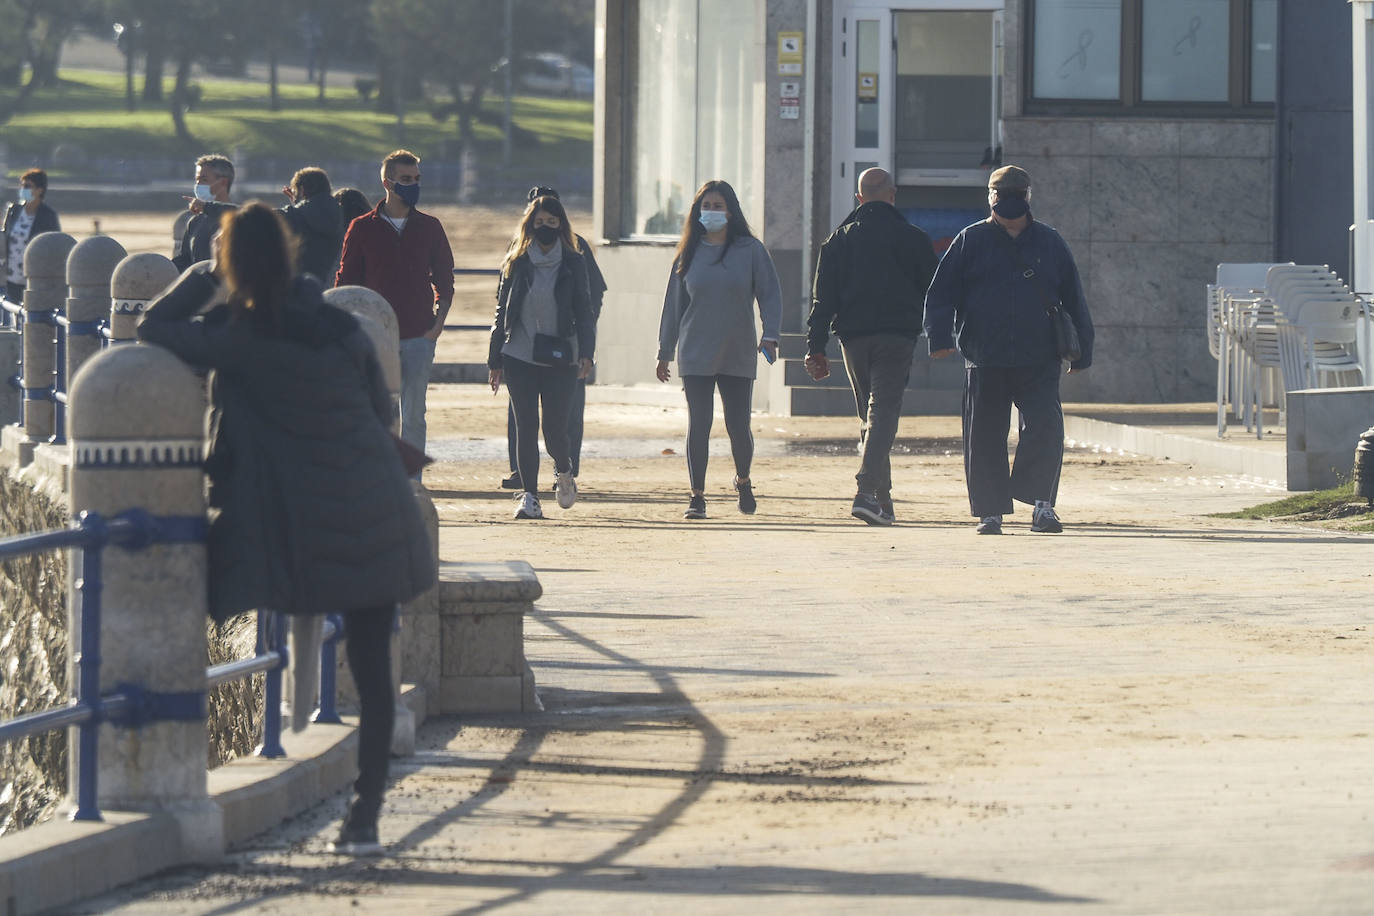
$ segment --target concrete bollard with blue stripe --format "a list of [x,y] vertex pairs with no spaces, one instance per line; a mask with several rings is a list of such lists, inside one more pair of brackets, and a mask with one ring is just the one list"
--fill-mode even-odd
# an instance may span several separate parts
[[50,441],[55,429],[54,399],[56,328],[56,317],[61,311],[67,298],[66,275],[66,259],[77,241],[66,233],[48,232],[34,237],[25,249],[24,268],[26,283],[24,307],[22,397],[24,437],[18,448],[20,466],[32,463],[34,446]]
[[109,313],[110,336],[113,341],[127,341],[136,339],[136,328],[149,302],[178,278],[179,272],[171,260],[155,253],[139,253],[124,258],[116,267],[110,279],[108,307]]
[[[160,532],[152,544],[136,549],[109,546],[102,554],[99,628],[94,630],[101,692],[117,691],[139,697],[128,715],[101,725],[96,745],[99,809],[162,812],[175,818],[180,828],[182,861],[214,861],[223,854],[222,812],[207,794],[206,666],[207,558],[202,468],[205,384],[175,356],[155,346],[130,345],[106,348],[86,361],[72,380],[70,399],[70,506],[74,518],[91,511],[108,520],[135,508],[152,517]],[[69,671],[73,685],[81,685],[86,593],[77,582],[69,595],[71,645]],[[72,735],[71,786],[92,763]]]
[[[60,354],[63,371],[58,380],[60,390],[69,390],[70,381],[85,362],[102,348],[101,325],[109,318],[110,288],[113,271],[128,254],[119,242],[108,236],[92,236],[76,244],[69,253],[66,264],[66,280],[67,284],[65,354]],[[65,442],[64,410],[59,402],[55,422],[55,442]]]

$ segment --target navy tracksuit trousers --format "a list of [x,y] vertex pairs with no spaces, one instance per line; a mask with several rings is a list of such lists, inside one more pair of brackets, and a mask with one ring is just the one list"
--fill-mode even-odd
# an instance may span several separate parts
[[[1039,499],[1055,504],[1063,456],[1064,423],[1058,385],[1063,364],[1057,359],[1035,367],[1000,368],[994,367],[967,367],[963,403],[964,462],[971,512],[974,517],[1011,514],[1014,500],[1032,504]],[[1019,440],[1014,461],[1009,472],[1007,443],[1010,426],[1010,412],[1013,405],[1020,410]]]

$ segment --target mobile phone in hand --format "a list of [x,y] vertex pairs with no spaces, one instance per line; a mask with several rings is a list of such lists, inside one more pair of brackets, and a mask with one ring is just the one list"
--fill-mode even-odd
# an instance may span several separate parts
[[775,358],[774,351],[764,347],[760,344],[759,351],[770,365],[775,362]]

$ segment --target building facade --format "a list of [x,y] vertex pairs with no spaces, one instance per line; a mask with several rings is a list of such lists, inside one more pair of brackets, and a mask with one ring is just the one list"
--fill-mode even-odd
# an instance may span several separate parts
[[[1279,36],[1286,28],[1309,38],[1300,50],[1319,65],[1323,54],[1345,55],[1334,67],[1349,88],[1350,8],[1337,2],[1327,17],[1283,0],[598,0],[595,227],[609,284],[598,351],[603,381],[627,384],[651,380],[658,319],[672,251],[694,191],[707,178],[724,178],[738,189],[747,217],[774,257],[784,289],[784,331],[803,330],[815,251],[852,207],[856,175],[873,164],[892,170],[899,187],[897,206],[943,246],[963,226],[986,215],[986,174],[1000,164],[1018,163],[1033,175],[1033,213],[1060,231],[1075,254],[1098,330],[1095,371],[1063,380],[1065,400],[1147,402],[1209,400],[1216,369],[1207,349],[1203,290],[1219,263],[1278,260],[1279,225],[1310,249],[1314,232],[1280,221],[1285,194],[1301,200],[1304,156],[1332,175],[1331,206],[1310,200],[1289,212],[1336,223],[1316,255],[1337,267],[1345,265],[1349,204],[1348,100],[1344,151],[1284,147],[1285,168],[1276,168],[1276,124],[1284,121],[1280,73],[1310,73],[1304,60],[1281,60]],[[922,354],[912,370],[930,388],[958,389],[960,374],[932,366]],[[755,405],[787,413],[777,399],[778,385],[759,384]],[[1325,106],[1333,136],[1340,136],[1340,98]]]

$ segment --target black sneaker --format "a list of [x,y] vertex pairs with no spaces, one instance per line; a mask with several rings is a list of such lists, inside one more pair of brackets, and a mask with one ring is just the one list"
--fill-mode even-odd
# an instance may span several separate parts
[[860,492],[854,497],[851,512],[852,516],[861,520],[872,526],[887,526],[893,523],[893,517],[884,513],[875,494]]
[[331,845],[331,851],[339,854],[358,856],[371,856],[383,854],[384,850],[378,839],[377,818],[380,803],[369,804],[360,797],[354,800],[342,824],[337,838]]
[[976,533],[980,535],[1002,535],[1002,517],[999,515],[983,516],[976,528]]
[[518,471],[513,471],[508,477],[503,478],[500,485],[502,489],[511,490],[518,490],[523,489],[521,479]]
[[1063,529],[1062,525],[1053,508],[1046,502],[1037,502],[1034,508],[1032,523],[1029,530],[1036,533],[1061,533]]
[[693,495],[690,499],[688,507],[683,516],[686,519],[705,519],[707,516],[704,495]]
[[738,494],[738,506],[741,513],[748,514],[754,514],[757,507],[757,502],[752,491],[752,486],[750,482],[745,482],[741,483],[738,477],[736,477],[733,484]]

